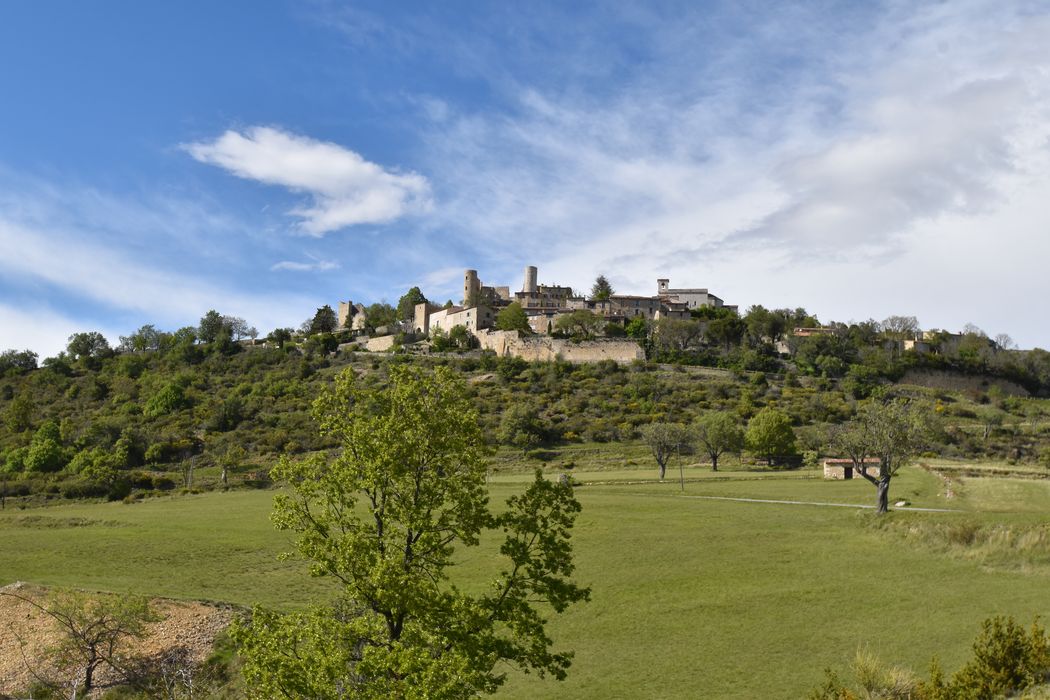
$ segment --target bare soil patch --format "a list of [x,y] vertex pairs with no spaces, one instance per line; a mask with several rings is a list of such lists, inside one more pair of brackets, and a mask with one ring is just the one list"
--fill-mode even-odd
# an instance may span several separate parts
[[[28,687],[34,681],[26,662],[40,671],[48,670],[40,667],[45,656],[45,650],[60,638],[60,632],[54,621],[30,603],[8,595],[0,595],[0,698],[9,696]],[[184,649],[195,664],[203,663],[211,654],[216,637],[229,625],[233,615],[232,608],[198,602],[176,601],[168,599],[152,599],[151,604],[162,619],[149,625],[148,637],[138,644],[140,655],[152,658],[160,658],[179,648]],[[0,592],[10,592],[44,605],[49,590],[21,583],[0,587]]]

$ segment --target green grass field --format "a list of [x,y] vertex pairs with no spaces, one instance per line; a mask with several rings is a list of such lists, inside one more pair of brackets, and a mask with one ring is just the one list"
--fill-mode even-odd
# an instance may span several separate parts
[[[904,499],[917,506],[963,510],[949,513],[891,512],[891,528],[872,527],[873,513],[860,509],[705,499],[715,497],[873,504],[876,490],[865,481],[823,482],[811,471],[781,473],[729,470],[715,474],[700,466],[687,469],[685,491],[680,490],[676,465],[664,483],[655,483],[655,469],[620,462],[605,470],[573,469],[583,510],[574,535],[580,581],[593,587],[593,600],[552,621],[550,631],[559,646],[577,651],[569,679],[565,683],[512,675],[501,696],[510,698],[639,697],[799,698],[821,681],[824,667],[844,668],[860,645],[868,645],[887,661],[923,671],[935,653],[950,672],[965,658],[982,619],[997,612],[1011,614],[1025,622],[1050,612],[1045,568],[1010,570],[900,536],[899,532],[914,526],[950,526],[965,522],[1039,524],[1050,507],[1050,482],[1006,479],[964,479],[958,485],[958,497],[946,500],[939,477],[915,468],[905,470],[891,487],[891,501]],[[329,587],[306,577],[301,563],[276,561],[288,538],[272,529],[268,517],[273,491],[235,491],[156,499],[134,504],[85,504],[0,512],[0,585],[15,580],[174,597],[291,607],[329,594]],[[492,541],[465,555],[454,574],[480,588],[497,560]],[[508,471],[491,477],[492,501],[500,501],[520,487],[527,475]]]

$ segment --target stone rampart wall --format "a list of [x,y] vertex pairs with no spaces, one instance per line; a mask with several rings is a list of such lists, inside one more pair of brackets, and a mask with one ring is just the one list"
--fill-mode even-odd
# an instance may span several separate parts
[[543,336],[527,337],[518,337],[517,332],[507,331],[490,331],[477,334],[481,348],[495,352],[499,356],[510,356],[519,357],[527,361],[552,361],[558,359],[573,363],[594,362],[610,360],[623,364],[645,359],[644,351],[639,344],[633,341],[613,340],[600,340],[576,342]]

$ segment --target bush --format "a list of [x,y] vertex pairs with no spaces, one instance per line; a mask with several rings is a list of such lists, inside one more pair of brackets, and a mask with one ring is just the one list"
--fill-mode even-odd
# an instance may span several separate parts
[[110,490],[108,486],[91,479],[83,478],[70,479],[60,484],[60,492],[64,498],[72,499],[87,498],[95,498],[106,496]]
[[161,491],[168,491],[174,489],[177,485],[175,480],[167,476],[152,476],[152,488]]
[[931,663],[930,680],[918,680],[907,669],[887,668],[870,652],[861,650],[851,665],[854,680],[852,684],[845,683],[830,669],[826,671],[825,683],[810,694],[811,700],[858,700],[862,698],[898,698],[902,700],[981,700],[1003,697],[1012,697],[1028,688],[1044,683],[1050,673],[1050,640],[1036,620],[1028,631],[1010,617],[996,616],[982,622],[982,630],[973,644],[973,657],[947,682],[936,659]]
[[973,644],[974,658],[953,676],[950,686],[955,693],[952,697],[967,698],[986,698],[1009,695],[1044,681],[1050,668],[1050,643],[1037,620],[1028,631],[1010,617],[997,616],[984,621],[981,632]]

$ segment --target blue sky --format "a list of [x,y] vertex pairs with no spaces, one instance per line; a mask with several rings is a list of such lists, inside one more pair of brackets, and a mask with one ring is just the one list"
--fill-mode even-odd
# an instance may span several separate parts
[[538,265],[540,282],[586,288],[602,272],[625,293],[653,293],[657,276],[677,286],[708,287],[730,304],[805,307],[826,322],[915,314],[924,328],[958,329],[970,321],[991,334],[1008,333],[1023,347],[1050,347],[1050,329],[1038,311],[1050,285],[1050,41],[1050,8],[1043,2],[679,3],[83,2],[5,3],[0,8],[0,346],[55,354],[74,330],[101,330],[114,340],[147,322],[168,330],[195,324],[209,308],[244,317],[263,331],[299,323],[324,303],[390,301],[417,283],[433,300],[457,299],[462,268],[477,268],[484,282],[520,288],[523,266]]

